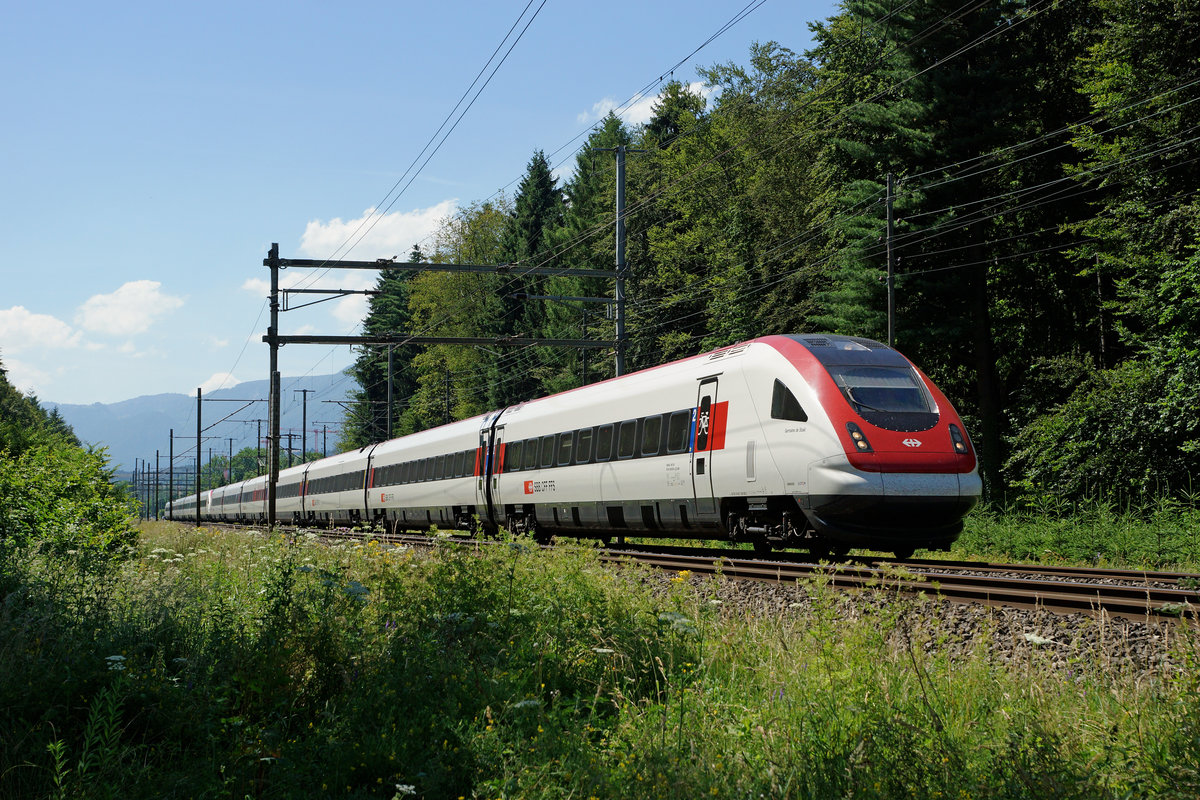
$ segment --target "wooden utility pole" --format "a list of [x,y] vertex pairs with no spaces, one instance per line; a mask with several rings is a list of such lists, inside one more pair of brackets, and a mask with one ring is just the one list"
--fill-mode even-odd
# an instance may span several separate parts
[[895,343],[894,327],[895,323],[895,283],[894,220],[894,175],[889,172],[886,179],[886,243],[887,265],[887,345],[894,347]]

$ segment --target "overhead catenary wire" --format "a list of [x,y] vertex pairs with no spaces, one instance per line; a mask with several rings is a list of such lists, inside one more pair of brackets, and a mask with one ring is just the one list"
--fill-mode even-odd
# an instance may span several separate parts
[[[674,65],[671,69],[672,71],[689,58],[697,53],[705,46],[710,43],[754,10],[761,6],[762,2],[756,3],[750,3],[739,12],[699,46],[692,51],[687,57]],[[644,94],[644,90],[635,94],[628,103]],[[898,9],[894,9],[884,16],[886,17],[898,12]],[[912,1],[908,2],[899,8],[907,7]],[[658,79],[661,84],[662,76]]]
[[[965,175],[964,178],[969,178],[967,177],[971,175]],[[992,218],[990,217],[981,217],[984,218]],[[1003,211],[999,212],[996,213],[1003,213]],[[1055,181],[1057,185],[1057,183],[1059,181]],[[1033,154],[1036,155],[1038,154]],[[991,215],[994,216],[996,215]]]

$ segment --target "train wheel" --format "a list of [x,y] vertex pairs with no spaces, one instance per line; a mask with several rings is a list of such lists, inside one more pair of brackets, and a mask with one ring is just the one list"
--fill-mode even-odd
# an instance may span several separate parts
[[893,551],[895,557],[899,560],[906,560],[911,558],[915,551],[913,548],[901,548]]

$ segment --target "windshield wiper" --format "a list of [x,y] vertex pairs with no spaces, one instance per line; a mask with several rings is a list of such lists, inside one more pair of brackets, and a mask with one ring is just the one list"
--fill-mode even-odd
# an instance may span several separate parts
[[854,395],[853,389],[850,387],[845,387],[846,396],[859,408],[865,410],[881,413],[887,413],[886,410],[874,407],[860,401]]

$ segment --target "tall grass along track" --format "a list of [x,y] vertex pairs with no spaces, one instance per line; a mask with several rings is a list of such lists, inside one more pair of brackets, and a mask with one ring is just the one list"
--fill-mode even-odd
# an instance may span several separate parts
[[[833,588],[848,590],[884,588],[897,592],[932,595],[952,602],[1048,611],[1059,614],[1082,613],[1139,621],[1200,619],[1200,574],[1069,566],[1002,564],[983,562],[860,558],[841,563],[814,560],[806,554],[778,552],[765,557],[741,558],[734,551],[712,548],[628,546],[603,548],[600,560],[613,564],[635,562],[663,570],[736,579],[784,583],[820,579]],[[337,539],[370,536],[389,543],[416,546],[438,544],[485,545],[497,542],[458,535],[432,537],[420,534],[388,534],[345,531],[321,531],[321,536]]]

